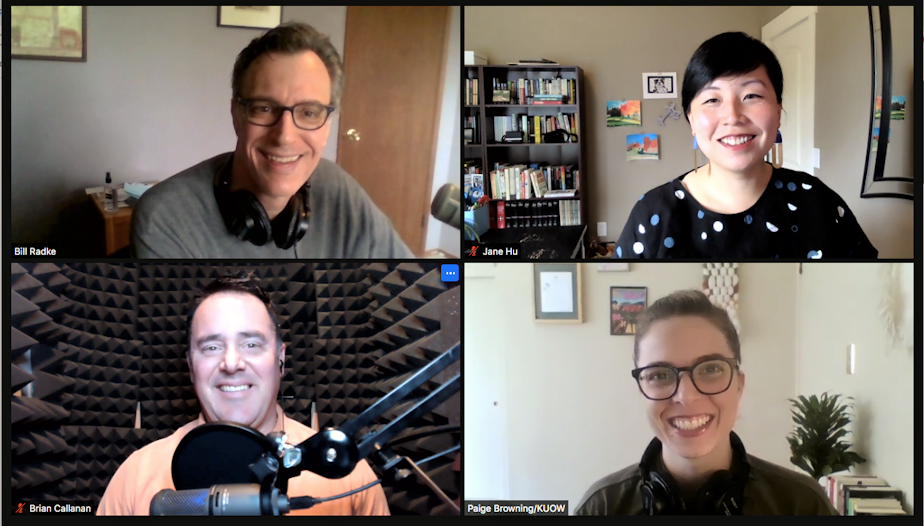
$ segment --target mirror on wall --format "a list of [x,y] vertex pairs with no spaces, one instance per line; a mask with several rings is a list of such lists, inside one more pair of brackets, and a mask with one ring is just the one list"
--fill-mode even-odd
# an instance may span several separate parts
[[[887,197],[913,199],[913,152],[910,142],[913,135],[912,112],[905,113],[906,100],[913,94],[913,56],[895,53],[896,49],[904,50],[904,37],[912,38],[913,32],[904,36],[906,22],[892,19],[889,6],[869,6],[872,77],[872,86],[870,100],[870,127],[861,197]],[[898,23],[903,31],[898,32],[894,30]],[[905,64],[910,58],[911,64]]]

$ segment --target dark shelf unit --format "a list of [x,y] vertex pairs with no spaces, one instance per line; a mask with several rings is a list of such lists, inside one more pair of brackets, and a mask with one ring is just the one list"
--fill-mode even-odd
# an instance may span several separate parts
[[[542,201],[579,200],[581,225],[550,227],[524,227],[511,229],[527,234],[535,228],[545,230],[560,228],[573,232],[576,226],[586,227],[588,218],[587,201],[588,194],[585,145],[586,139],[586,117],[584,109],[583,69],[576,66],[543,66],[465,65],[463,72],[464,79],[478,79],[478,105],[463,105],[463,118],[478,115],[479,126],[477,144],[464,144],[464,159],[480,159],[484,177],[485,193],[490,196],[490,172],[495,162],[530,164],[534,162],[546,162],[552,165],[576,165],[579,171],[579,193],[576,197],[519,199],[506,201]],[[494,117],[525,113],[531,118],[535,116],[553,116],[559,113],[576,113],[578,122],[577,142],[559,144],[543,143],[506,144],[494,142]],[[555,105],[509,104],[491,104],[492,92],[487,87],[493,86],[494,79],[505,82],[520,79],[550,79],[559,78],[575,80],[575,103]],[[497,237],[500,233],[491,228],[481,239]],[[496,215],[496,199],[489,203],[491,215]],[[581,242],[586,241],[586,228],[580,228],[583,233]]]

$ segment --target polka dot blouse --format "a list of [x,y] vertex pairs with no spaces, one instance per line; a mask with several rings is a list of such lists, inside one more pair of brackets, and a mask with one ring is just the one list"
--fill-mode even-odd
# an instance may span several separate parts
[[766,190],[751,208],[738,214],[718,214],[705,209],[683,188],[681,176],[644,194],[633,207],[628,221],[619,237],[613,258],[618,259],[641,258],[680,258],[703,259],[735,258],[786,259],[877,258],[878,251],[870,242],[847,205],[835,192],[811,175],[786,169],[774,169]]

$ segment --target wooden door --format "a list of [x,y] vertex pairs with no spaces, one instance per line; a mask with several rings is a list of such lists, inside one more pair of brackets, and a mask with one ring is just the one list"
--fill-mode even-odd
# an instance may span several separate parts
[[337,156],[338,164],[356,179],[375,203],[391,220],[398,233],[413,252],[419,256],[424,252],[443,86],[449,15],[448,6],[416,7],[378,7],[348,6],[344,50],[344,92],[342,97]]

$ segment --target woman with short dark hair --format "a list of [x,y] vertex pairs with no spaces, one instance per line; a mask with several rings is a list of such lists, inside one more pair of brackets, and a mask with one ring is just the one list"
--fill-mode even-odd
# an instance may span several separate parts
[[649,423],[655,436],[638,462],[596,482],[585,494],[576,511],[576,515],[650,515],[673,514],[728,515],[837,515],[818,482],[807,476],[748,454],[741,440],[733,431],[745,382],[745,374],[740,370],[741,350],[737,332],[726,311],[712,304],[703,293],[695,290],[676,292],[655,302],[638,317],[636,328],[633,376],[645,401]]
[[[704,42],[689,61],[682,83],[682,106],[693,136],[694,170],[642,195],[634,206],[615,248],[614,258],[787,258],[791,259],[876,258],[878,254],[842,198],[813,175],[782,168],[780,128],[783,96],[783,74],[778,60],[765,44],[743,33],[723,33]],[[773,165],[763,159],[776,144],[780,145]],[[701,150],[710,162],[696,168],[696,150]]]

